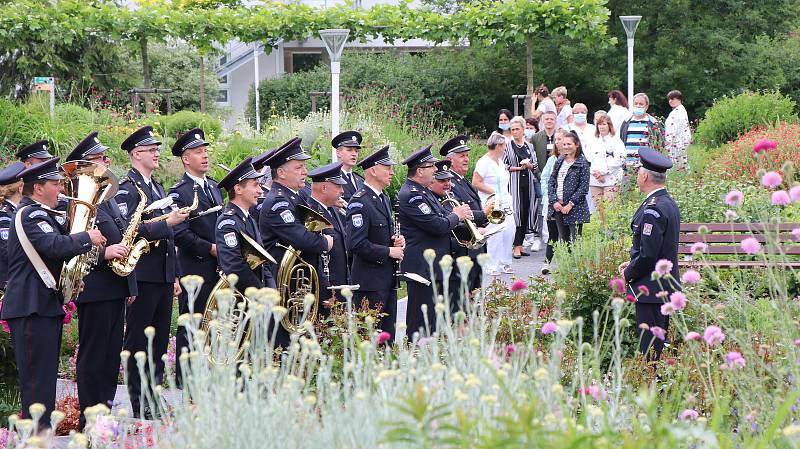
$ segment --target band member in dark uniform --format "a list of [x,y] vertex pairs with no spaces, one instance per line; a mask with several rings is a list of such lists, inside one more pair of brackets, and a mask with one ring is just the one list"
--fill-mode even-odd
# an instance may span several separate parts
[[352,255],[351,282],[360,285],[353,298],[357,306],[365,297],[373,309],[380,307],[385,315],[377,326],[381,329],[395,335],[397,293],[396,288],[400,281],[396,279],[397,265],[404,257],[405,241],[402,235],[395,235],[396,225],[389,198],[383,191],[390,185],[394,174],[392,166],[396,164],[389,155],[389,146],[385,146],[357,163],[365,175],[365,185],[350,198],[346,223],[346,234],[349,240],[349,250]]
[[8,278],[7,244],[14,214],[22,198],[22,182],[18,177],[19,173],[26,168],[25,164],[21,162],[14,162],[0,172],[0,208],[0,290],[5,290]]
[[218,249],[218,257],[220,268],[225,275],[235,274],[239,277],[235,288],[243,293],[248,287],[260,288],[271,285],[265,284],[263,264],[254,271],[250,269],[242,254],[241,246],[243,233],[261,245],[261,237],[256,221],[249,211],[256,203],[261,193],[261,187],[257,180],[260,175],[254,168],[252,164],[252,158],[247,158],[233,169],[220,181],[219,186],[228,192],[229,200],[222,214],[218,217],[215,228],[215,239]]
[[[636,179],[639,189],[646,197],[632,219],[631,228],[633,235],[632,246],[630,252],[631,260],[620,265],[619,270],[629,287],[629,294],[639,295],[635,306],[635,313],[637,325],[647,324],[648,329],[642,329],[640,337],[640,351],[651,359],[659,359],[665,342],[653,336],[649,329],[656,326],[668,331],[669,317],[661,314],[660,308],[669,298],[663,299],[657,295],[663,290],[670,294],[681,289],[679,282],[678,255],[678,243],[680,228],[680,210],[665,188],[666,172],[673,164],[669,158],[650,148],[641,148],[639,152],[641,164]],[[673,280],[651,278],[657,262],[663,259],[672,262],[671,276]],[[639,287],[646,287],[648,295],[640,294]],[[648,354],[652,345],[655,354]]]
[[[463,204],[468,204],[472,212],[474,224],[480,228],[488,225],[487,216],[494,204],[487,204],[485,208],[481,209],[481,202],[476,188],[465,177],[469,168],[469,149],[466,144],[467,136],[459,135],[444,143],[440,149],[440,154],[452,162],[450,171],[453,176],[451,180],[451,192],[456,199]],[[480,288],[482,280],[482,270],[477,261],[477,255],[486,252],[486,246],[476,249],[468,249],[461,247],[453,256],[454,258],[464,255],[471,257],[473,261],[473,267],[469,276],[468,286],[470,291]]]
[[40,140],[22,148],[15,155],[27,166],[38,164],[54,157],[49,151],[49,142],[46,140]]
[[352,195],[363,187],[364,182],[364,178],[352,170],[357,165],[359,149],[361,148],[362,139],[362,135],[356,131],[347,131],[339,134],[332,139],[331,144],[336,150],[336,156],[338,161],[342,163],[342,169],[343,177],[346,182],[343,186],[344,191],[343,196],[344,200],[349,202]]
[[[206,176],[209,169],[208,144],[204,139],[203,129],[195,128],[187,132],[177,139],[172,148],[172,154],[181,159],[185,172],[183,176],[169,191],[179,209],[189,206],[193,203],[196,188],[198,193],[198,206],[193,217],[176,226],[174,231],[179,263],[182,268],[182,276],[197,275],[204,279],[200,292],[191,305],[186,291],[182,291],[178,299],[179,314],[203,313],[209,295],[218,277],[217,270],[217,250],[215,242],[215,225],[220,211],[209,213],[199,216],[198,213],[223,205],[222,193],[214,180]],[[186,327],[178,326],[176,338],[176,354],[180,355],[183,348],[188,347]],[[178,387],[182,386],[181,365],[176,363],[176,379]]]
[[8,322],[18,370],[21,393],[21,417],[30,418],[29,407],[35,403],[42,403],[46,409],[39,421],[39,429],[50,427],[50,415],[55,406],[57,377],[64,315],[63,296],[58,288],[63,263],[73,257],[90,251],[93,246],[104,245],[106,241],[100,230],[94,229],[69,235],[53,218],[62,180],[56,157],[32,166],[18,174],[24,183],[22,199],[10,229],[8,244],[9,281],[0,318]]
[[321,256],[318,271],[323,288],[321,288],[321,302],[328,307],[332,304],[332,300],[336,297],[343,300],[338,291],[331,291],[328,286],[349,285],[349,274],[348,257],[346,245],[347,240],[343,217],[336,206],[342,194],[342,187],[346,182],[341,175],[341,162],[337,162],[312,170],[308,175],[312,180],[311,196],[308,201],[309,207],[315,210],[332,224],[334,228],[325,230],[323,234],[332,236],[334,241],[332,249]]
[[[138,294],[134,301],[129,301],[126,313],[126,326],[124,349],[134,355],[139,351],[147,351],[147,339],[143,332],[150,325],[155,328],[152,357],[155,363],[154,376],[157,384],[163,380],[164,364],[160,357],[167,351],[172,310],[172,300],[182,292],[179,282],[180,270],[174,244],[174,235],[171,229],[168,236],[152,243],[148,252],[141,257],[135,268]],[[131,134],[121,145],[122,149],[128,152],[132,167],[120,184],[116,199],[123,217],[127,218],[141,201],[152,202],[165,198],[166,194],[162,186],[152,178],[154,172],[159,166],[161,143],[154,135],[151,127],[143,127]],[[130,357],[128,365],[128,389],[134,416],[139,417],[143,404],[146,419],[152,416],[149,404],[142,403],[141,380],[134,356]],[[151,219],[179,209],[173,203],[172,208],[168,207],[146,214],[142,219]],[[189,211],[181,210],[179,215],[184,220],[188,217]],[[143,191],[145,196],[141,198],[137,187]]]
[[[265,248],[279,264],[282,259],[285,250],[276,244],[291,245],[302,253],[305,260],[314,265],[318,255],[333,248],[333,237],[308,231],[296,217],[296,209],[298,205],[309,206],[297,193],[304,185],[307,173],[306,162],[311,157],[300,147],[300,138],[295,138],[280,148],[265,162],[271,169],[273,177],[273,186],[264,200],[259,219],[259,226]],[[273,278],[277,273],[277,266],[273,266]]]
[[[421,308],[423,304],[427,305],[427,317],[431,332],[435,331],[436,321],[433,293],[435,283],[438,294],[442,294],[442,274],[438,264],[442,256],[450,253],[450,233],[464,218],[472,218],[470,206],[466,204],[453,208],[452,212],[447,212],[429,189],[436,169],[434,164],[436,160],[430,152],[431,144],[410,155],[403,163],[408,166],[408,178],[400,190],[398,197],[401,228],[408,244],[406,255],[402,263],[402,271],[417,274],[432,282],[430,286],[414,281],[408,281],[407,336],[411,339],[414,333],[425,327],[425,321]],[[434,270],[436,276],[432,277],[428,263],[422,255],[427,248],[435,251]]]
[[[109,260],[128,256],[129,247],[122,243],[122,238],[128,227],[128,221],[123,218],[116,201],[111,200],[98,205],[95,225],[107,239],[106,245],[101,248],[99,259],[84,280],[84,289],[77,299],[79,342],[76,370],[78,396],[81,407],[81,428],[85,425],[84,409],[97,404],[103,404],[111,408],[116,393],[123,339],[124,314],[126,301],[137,295],[135,272],[122,278],[109,267]],[[67,156],[66,162],[84,160],[108,167],[112,160],[105,155],[108,148],[100,143],[96,132],[92,132]],[[148,225],[139,224],[137,234],[152,241],[169,235],[168,225],[176,223],[177,213],[173,212],[173,221],[165,221]]]

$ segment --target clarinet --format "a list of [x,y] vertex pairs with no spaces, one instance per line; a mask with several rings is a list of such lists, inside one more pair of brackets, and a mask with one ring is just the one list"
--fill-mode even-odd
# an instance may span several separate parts
[[[393,215],[395,226],[394,232],[395,242],[401,235],[401,231],[398,212],[399,208],[399,202],[395,200],[395,209]],[[400,259],[395,259],[395,271],[394,275],[395,279],[395,290],[399,290],[401,287],[400,283],[402,274],[400,266],[401,262]]]

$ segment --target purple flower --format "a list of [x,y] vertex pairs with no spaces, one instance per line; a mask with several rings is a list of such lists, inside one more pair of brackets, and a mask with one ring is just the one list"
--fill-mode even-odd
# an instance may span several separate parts
[[772,193],[771,197],[772,205],[785,206],[790,205],[791,201],[789,194],[784,190],[779,190]]
[[773,140],[769,139],[760,139],[753,147],[753,153],[756,154],[763,152],[767,152],[776,148],[777,146],[777,142]]
[[649,296],[650,294],[649,288],[645,285],[640,285],[638,288],[639,293],[643,296]]
[[507,358],[508,357],[512,356],[516,349],[514,344],[512,343],[509,344],[508,343],[505,349],[506,353]]
[[663,328],[656,326],[650,327],[650,331],[654,336],[660,340],[664,341],[666,337],[666,332]]
[[725,358],[725,362],[722,366],[723,369],[740,369],[746,367],[746,362],[741,353],[735,351],[731,351],[726,354]]
[[514,281],[511,287],[511,292],[515,292],[526,289],[527,288],[527,284],[522,280],[517,280],[515,281]]
[[688,270],[683,274],[681,279],[683,283],[688,284],[696,284],[700,282],[701,278],[700,273],[694,270]]
[[665,276],[670,273],[673,267],[673,263],[671,261],[664,259],[660,259],[662,260],[657,261],[655,267],[655,272],[661,276]]
[[670,296],[670,303],[674,308],[674,310],[678,311],[682,310],[686,307],[687,299],[685,295],[679,291],[675,291]]
[[593,398],[594,400],[598,401],[606,399],[608,395],[606,391],[602,388],[595,384],[594,384],[587,388],[588,392]]
[[794,185],[789,191],[789,195],[793,203],[794,202],[800,202],[800,185]]
[[794,237],[799,240],[800,240],[800,228],[793,228],[791,232]]
[[708,346],[713,347],[717,345],[722,343],[725,339],[725,335],[719,327],[711,325],[706,328],[703,335],[703,338]]
[[691,250],[692,254],[700,252],[700,253],[704,253],[707,252],[708,246],[706,243],[702,242],[696,242],[691,246]]
[[698,341],[702,338],[700,334],[697,332],[691,331],[686,334],[684,338],[684,341]]
[[614,293],[622,294],[625,290],[625,283],[623,279],[619,278],[616,278],[609,280],[608,284]]
[[684,421],[695,420],[699,417],[699,413],[696,411],[692,409],[685,409],[680,413],[679,418],[679,419]]
[[752,237],[750,237],[743,240],[740,245],[745,252],[750,255],[755,255],[761,251],[761,245],[758,240]]
[[545,323],[544,323],[541,329],[542,334],[547,335],[554,333],[558,328],[557,324],[553,322],[547,322]]
[[762,177],[761,182],[763,186],[773,189],[781,185],[783,181],[782,177],[779,173],[774,171],[766,172]]
[[726,195],[725,200],[726,204],[733,207],[737,207],[741,205],[743,201],[744,195],[742,191],[736,190],[732,190]]
[[660,311],[662,315],[668,316],[673,314],[676,310],[673,304],[668,302],[661,305]]

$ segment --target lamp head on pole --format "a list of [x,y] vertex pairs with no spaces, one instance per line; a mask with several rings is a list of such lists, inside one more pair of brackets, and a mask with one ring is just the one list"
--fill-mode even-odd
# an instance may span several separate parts
[[642,16],[619,16],[626,33],[628,39],[633,39],[638,26],[640,22]]
[[331,62],[339,62],[341,55],[346,43],[350,30],[346,29],[327,29],[325,30],[320,30],[319,34],[325,46],[330,58]]

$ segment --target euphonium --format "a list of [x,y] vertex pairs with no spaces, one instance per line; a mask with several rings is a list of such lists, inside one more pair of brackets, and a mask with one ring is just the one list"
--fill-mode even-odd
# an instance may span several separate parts
[[[317,270],[301,257],[301,253],[292,247],[278,244],[286,250],[280,264],[276,279],[276,283],[280,297],[280,305],[286,308],[287,312],[281,321],[282,326],[290,333],[304,334],[303,320],[309,320],[313,321],[317,314],[320,297],[320,285]],[[320,232],[333,226],[324,217],[315,211],[300,204],[295,211],[298,218],[310,232]],[[305,298],[307,294],[313,295],[314,301],[309,310],[305,310]]]
[[[117,177],[106,167],[89,161],[79,160],[66,163],[61,166],[66,176],[64,183],[66,197],[69,201],[66,217],[70,234],[88,231],[93,228],[97,213],[96,206],[114,197],[118,187]],[[99,247],[94,247],[90,252],[76,256],[64,263],[59,281],[59,287],[65,302],[75,299],[79,295],[82,280],[88,273],[91,265],[96,263],[99,253]]]
[[[487,216],[488,221],[493,224],[498,224],[503,223],[507,214],[500,208],[500,204],[495,199],[493,208]],[[492,193],[487,197],[486,201],[487,203],[496,198],[496,194]]]
[[139,194],[140,200],[135,210],[130,219],[129,225],[122,237],[120,243],[128,248],[128,253],[126,257],[111,259],[108,263],[109,267],[118,275],[122,277],[128,276],[134,269],[141,256],[149,251],[149,244],[147,240],[143,238],[136,240],[142,215],[147,205],[147,198],[144,192],[138,185],[134,184]]
[[[251,333],[251,328],[249,316],[250,302],[243,292],[233,288],[233,301],[225,317],[218,316],[218,309],[217,294],[221,289],[231,288],[225,275],[220,272],[220,278],[211,291],[204,310],[200,328],[206,335],[206,346],[210,344],[212,336],[211,331],[219,338],[224,337],[223,332],[227,333],[225,341],[236,344],[226,344],[225,348],[235,348],[235,352],[230,351],[224,355],[211,351],[208,355],[211,362],[217,364],[229,364],[242,360],[245,348],[244,343],[249,341]],[[276,263],[274,258],[260,245],[248,235],[242,233],[240,247],[242,256],[250,269],[254,270],[266,262]],[[214,328],[210,329],[212,320],[216,320]]]
[[[464,223],[468,232],[467,238],[463,238],[459,236],[455,229],[451,231],[455,238],[461,246],[471,249],[477,249],[486,244],[486,238],[478,229],[472,220],[465,218]],[[446,192],[446,197],[440,201],[442,205],[450,204],[454,208],[463,205],[452,194],[452,192]]]

